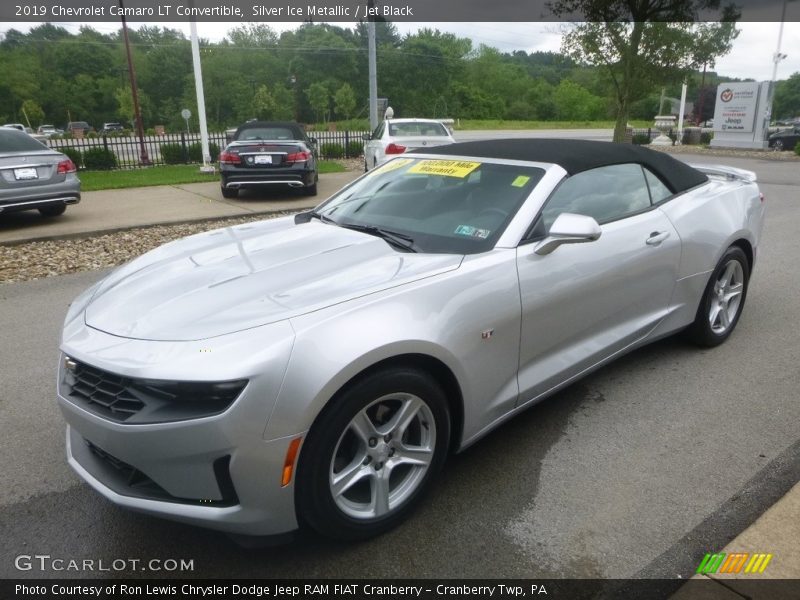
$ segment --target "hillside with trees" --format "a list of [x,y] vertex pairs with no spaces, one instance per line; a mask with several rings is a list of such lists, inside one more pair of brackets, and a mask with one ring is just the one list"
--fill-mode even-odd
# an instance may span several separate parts
[[[475,46],[471,40],[427,27],[402,37],[391,23],[377,23],[378,95],[389,98],[397,116],[448,117],[467,119],[554,120],[580,121],[616,118],[620,98],[610,66],[595,60],[586,49],[579,49],[579,33],[565,43],[564,52],[504,53],[485,45]],[[200,41],[209,128],[228,128],[250,118],[287,119],[319,123],[367,116],[367,36],[364,24],[351,29],[331,25],[309,23],[279,34],[263,23],[234,26],[220,42]],[[133,117],[121,30],[107,35],[85,26],[76,34],[51,24],[42,24],[25,33],[10,29],[0,42],[0,122],[26,122],[25,113],[34,128],[42,122],[63,126],[69,120],[84,120],[99,128],[104,121],[128,121]],[[180,110],[186,106],[196,115],[190,43],[181,31],[155,26],[145,26],[130,32],[145,128],[164,124],[171,132],[185,127]],[[659,78],[649,78],[625,98],[628,119],[651,119],[657,111],[663,86],[667,96],[680,96],[680,81],[687,72],[690,102],[701,94],[699,64],[695,59]],[[800,73],[779,85],[774,114],[800,112],[798,100]],[[710,70],[705,77],[706,93],[712,93],[720,78]],[[706,102],[706,110],[713,111],[713,102]]]

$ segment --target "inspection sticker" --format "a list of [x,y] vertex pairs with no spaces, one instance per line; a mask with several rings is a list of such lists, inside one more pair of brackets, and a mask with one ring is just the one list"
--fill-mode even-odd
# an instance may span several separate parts
[[527,184],[531,177],[527,176],[519,175],[521,176],[517,176],[512,182],[511,185],[515,187],[523,187]]
[[399,169],[413,162],[413,159],[407,158],[399,158],[386,163],[368,173],[372,175],[383,174],[395,170]]
[[479,167],[481,163],[477,162],[453,160],[422,160],[407,171],[410,173],[436,175],[463,178],[467,177],[470,173]]
[[466,225],[459,225],[456,229],[454,233],[458,235],[462,235],[476,238],[485,239],[490,235],[491,231],[486,229],[481,229]]

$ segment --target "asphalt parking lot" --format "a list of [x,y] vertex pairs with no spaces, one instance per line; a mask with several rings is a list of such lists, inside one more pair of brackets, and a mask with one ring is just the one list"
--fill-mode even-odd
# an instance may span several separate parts
[[[743,316],[732,339],[718,349],[698,350],[673,337],[640,350],[591,375],[521,415],[449,462],[443,476],[420,510],[404,525],[381,538],[359,544],[338,544],[307,535],[278,549],[243,550],[218,534],[127,512],[110,504],[79,481],[64,461],[64,425],[53,397],[60,325],[70,300],[103,274],[91,272],[0,286],[0,409],[2,466],[0,496],[0,577],[90,576],[97,573],[19,571],[14,568],[15,555],[40,553],[67,559],[193,559],[194,571],[180,576],[232,577],[688,577],[704,554],[724,546],[796,482],[800,453],[800,341],[797,324],[800,317],[800,202],[798,165],[752,159],[702,159],[756,170],[769,207],[763,241]],[[122,571],[123,576],[170,575]]]

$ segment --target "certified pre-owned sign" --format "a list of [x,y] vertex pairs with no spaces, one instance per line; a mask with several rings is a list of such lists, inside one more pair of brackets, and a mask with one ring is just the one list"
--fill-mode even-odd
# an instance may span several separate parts
[[724,83],[719,86],[718,90],[714,121],[715,129],[726,131],[747,133],[753,131],[756,113],[759,84],[754,82],[747,82],[743,83]]

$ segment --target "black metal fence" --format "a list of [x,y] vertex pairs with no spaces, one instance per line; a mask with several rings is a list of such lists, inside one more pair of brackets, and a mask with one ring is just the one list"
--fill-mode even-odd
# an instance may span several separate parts
[[[114,135],[78,138],[57,138],[46,140],[50,148],[72,154],[82,166],[87,166],[84,161],[87,152],[102,149],[113,154],[115,160],[111,161],[115,168],[124,169],[143,167],[147,162],[154,165],[198,163],[202,161],[200,133],[181,132],[161,135],[146,135],[142,140],[137,136]],[[367,131],[327,131],[325,132],[310,132],[306,135],[317,140],[317,149],[321,158],[327,159],[348,158],[356,158],[363,153],[363,135]],[[213,162],[217,159],[218,154],[231,140],[226,132],[209,132],[209,144]]]

